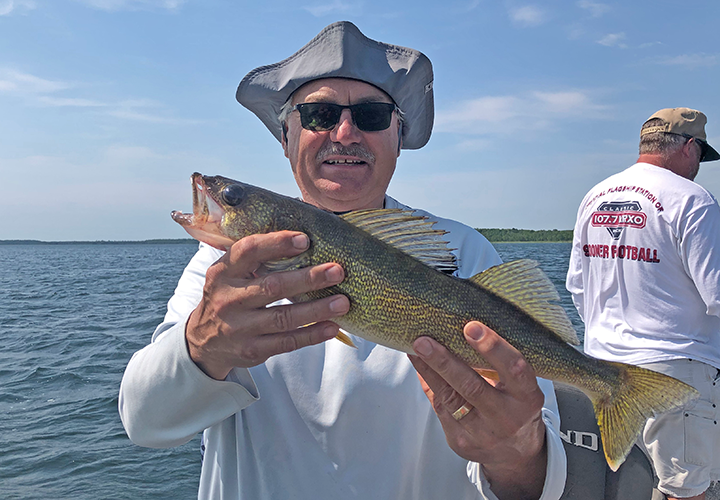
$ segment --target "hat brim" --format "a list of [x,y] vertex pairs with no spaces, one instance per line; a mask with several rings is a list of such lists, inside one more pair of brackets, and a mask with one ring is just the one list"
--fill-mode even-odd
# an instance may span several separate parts
[[375,86],[386,92],[404,113],[402,149],[419,149],[427,143],[431,134],[434,120],[433,77],[432,65],[427,57],[417,50],[383,43],[365,37],[354,24],[344,21],[331,24],[324,29],[304,47],[286,59],[277,63],[257,68],[246,75],[240,83],[236,93],[237,101],[258,116],[279,142],[282,136],[282,128],[278,116],[283,105],[298,88],[310,81],[333,77],[359,80]]
[[708,144],[706,153],[702,161],[703,162],[713,161],[720,160],[720,154],[713,147]]

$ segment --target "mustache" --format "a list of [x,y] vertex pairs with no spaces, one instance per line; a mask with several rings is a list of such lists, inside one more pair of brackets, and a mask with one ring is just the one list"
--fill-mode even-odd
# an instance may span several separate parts
[[353,156],[359,158],[368,163],[374,163],[375,159],[375,155],[363,146],[358,144],[354,144],[347,146],[330,141],[321,147],[316,156],[321,163],[331,156],[339,155],[342,156]]

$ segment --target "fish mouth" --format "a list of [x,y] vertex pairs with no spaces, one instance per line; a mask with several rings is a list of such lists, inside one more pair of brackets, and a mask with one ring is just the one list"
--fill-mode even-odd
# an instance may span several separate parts
[[206,186],[202,174],[194,173],[191,177],[192,187],[193,213],[184,213],[180,211],[174,211],[170,214],[174,220],[183,226],[201,226],[207,223],[210,218],[210,208],[207,201],[208,199]]
[[221,250],[227,250],[234,242],[223,233],[222,224],[225,211],[216,201],[202,174],[196,172],[191,176],[193,204],[193,213],[184,213],[180,211],[173,211],[171,215],[172,219],[179,224],[194,238]]

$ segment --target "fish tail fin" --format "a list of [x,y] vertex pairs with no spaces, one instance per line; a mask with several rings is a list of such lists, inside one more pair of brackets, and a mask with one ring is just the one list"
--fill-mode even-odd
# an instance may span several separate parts
[[672,377],[654,371],[631,365],[610,362],[621,370],[621,383],[618,390],[609,394],[589,396],[593,404],[601,435],[606,460],[612,470],[616,471],[627,457],[648,419],[654,415],[677,408],[699,396],[698,391],[691,386]]

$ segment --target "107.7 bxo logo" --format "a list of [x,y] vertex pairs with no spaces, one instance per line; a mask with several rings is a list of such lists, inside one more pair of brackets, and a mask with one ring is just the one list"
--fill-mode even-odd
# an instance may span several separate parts
[[647,219],[647,215],[641,211],[642,209],[639,202],[635,201],[628,201],[624,202],[603,202],[592,215],[591,220],[592,227],[605,227],[615,240],[618,240],[624,228],[629,227],[641,229],[645,227]]

